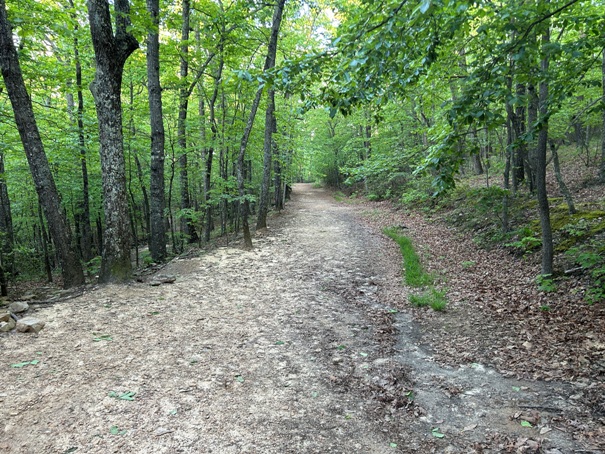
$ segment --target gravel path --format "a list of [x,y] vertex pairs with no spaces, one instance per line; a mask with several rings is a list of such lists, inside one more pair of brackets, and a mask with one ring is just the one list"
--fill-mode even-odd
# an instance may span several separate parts
[[[409,316],[392,308],[405,306],[405,290],[399,286],[399,259],[392,244],[358,220],[353,207],[335,203],[328,193],[307,185],[297,185],[287,211],[272,219],[271,228],[256,235],[254,251],[244,252],[236,246],[222,247],[193,258],[173,260],[161,273],[176,275],[176,283],[155,286],[140,282],[125,286],[104,286],[87,291],[83,296],[34,311],[47,325],[38,336],[13,333],[0,337],[0,451],[19,453],[285,453],[504,452],[505,442],[532,441],[552,454],[575,447],[554,429],[546,438],[510,419],[521,401],[515,392],[531,403],[545,392],[540,384],[509,383],[492,371],[466,365],[460,371],[440,369],[425,350]],[[39,363],[18,367],[10,365],[39,359]]]

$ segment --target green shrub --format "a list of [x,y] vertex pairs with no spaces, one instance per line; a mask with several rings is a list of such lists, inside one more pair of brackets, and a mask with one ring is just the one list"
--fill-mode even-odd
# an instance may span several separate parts
[[591,280],[591,285],[585,296],[585,301],[590,304],[596,303],[605,300],[605,247],[602,240],[596,238],[589,242],[569,249],[566,254],[574,259],[575,263],[584,269],[589,273]]

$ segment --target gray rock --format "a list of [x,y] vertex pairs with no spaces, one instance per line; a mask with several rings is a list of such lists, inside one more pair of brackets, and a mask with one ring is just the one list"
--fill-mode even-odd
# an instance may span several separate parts
[[25,318],[18,320],[16,327],[17,331],[22,332],[33,332],[38,333],[42,330],[46,323],[34,317],[25,317]]
[[6,332],[10,331],[15,328],[16,324],[15,320],[10,317],[10,314],[9,317],[8,321],[1,321],[0,324],[0,332]]
[[6,311],[0,311],[0,322],[8,322],[10,319],[11,321],[11,316],[10,312]]
[[161,283],[165,284],[170,283],[174,283],[176,280],[176,276],[174,275],[169,275],[159,274],[161,275],[157,275],[156,279],[160,281]]
[[9,310],[13,313],[17,314],[18,313],[26,312],[29,308],[29,306],[27,302],[21,301],[17,301],[12,303],[9,305]]

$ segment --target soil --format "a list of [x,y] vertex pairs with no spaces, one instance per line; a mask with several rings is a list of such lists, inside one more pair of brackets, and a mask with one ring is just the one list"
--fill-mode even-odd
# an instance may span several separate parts
[[[407,301],[407,289],[401,285],[401,257],[397,248],[369,219],[366,207],[335,202],[326,190],[296,184],[288,209],[270,220],[271,228],[256,233],[253,251],[244,251],[238,242],[170,262],[159,274],[176,276],[175,282],[156,285],[159,276],[149,276],[145,282],[87,288],[82,295],[54,304],[34,304],[30,314],[47,322],[39,335],[12,333],[0,336],[0,451],[19,453],[392,453],[546,452],[551,453],[601,453],[598,437],[580,437],[569,427],[574,415],[587,411],[574,396],[593,382],[541,381],[515,374],[503,374],[479,361],[481,355],[469,355],[467,343],[461,342],[457,324],[465,313],[455,309],[420,317]],[[603,425],[593,417],[582,431],[601,435]],[[474,336],[470,323],[460,323],[464,336]],[[441,334],[445,325],[452,335],[451,340]],[[472,320],[480,324],[480,310]]]

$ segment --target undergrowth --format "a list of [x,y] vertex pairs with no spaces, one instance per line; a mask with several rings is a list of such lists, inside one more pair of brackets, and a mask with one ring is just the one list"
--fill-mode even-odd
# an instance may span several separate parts
[[[534,196],[527,191],[519,192],[514,196],[508,191],[496,186],[476,188],[464,185],[460,185],[432,204],[431,212],[441,212],[448,223],[455,225],[463,231],[472,233],[475,244],[486,249],[505,247],[514,255],[526,258],[539,254],[542,246],[540,225],[537,219],[537,205]],[[605,300],[605,248],[602,244],[605,236],[605,203],[588,203],[576,202],[577,213],[570,214],[567,206],[561,198],[553,197],[549,199],[551,206],[551,222],[555,252],[560,254],[558,271],[552,276],[536,278],[536,284],[540,290],[546,293],[556,291],[557,281],[565,270],[574,266],[590,280],[590,286],[584,300],[590,304]],[[507,224],[504,223],[503,208],[504,197],[508,197],[508,215]]]

